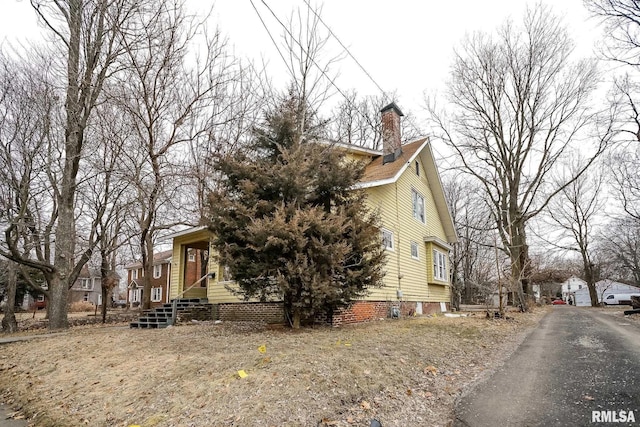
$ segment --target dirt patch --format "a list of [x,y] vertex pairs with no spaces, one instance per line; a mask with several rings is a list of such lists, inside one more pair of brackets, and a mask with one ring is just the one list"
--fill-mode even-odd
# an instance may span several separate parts
[[384,427],[417,425],[444,426],[449,424],[455,399],[464,388],[491,370],[514,350],[525,335],[542,317],[544,309],[532,314],[513,314],[514,320],[486,320],[482,314],[465,318],[428,317],[381,321],[339,328],[316,328],[297,332],[286,329],[269,329],[261,325],[236,323],[187,325],[160,330],[139,330],[104,328],[78,328],[64,335],[0,346],[0,386],[4,402],[14,405],[37,426],[81,425],[106,426],[368,426],[375,417]]

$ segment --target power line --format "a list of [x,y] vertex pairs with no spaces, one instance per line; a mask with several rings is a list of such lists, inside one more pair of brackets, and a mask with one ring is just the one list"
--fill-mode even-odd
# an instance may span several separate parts
[[377,82],[355,57],[351,52],[342,42],[321,17],[311,6],[308,0],[303,0],[308,8],[325,27],[329,32],[330,35],[334,37],[339,44],[354,61],[365,74],[374,84],[382,94],[384,96],[385,100],[389,100],[389,96],[381,87]]
[[304,47],[293,35],[287,27],[278,17],[266,2],[265,0],[260,0],[264,5],[283,28],[289,36],[302,50],[308,57],[311,61],[318,69],[322,75],[326,77],[334,88],[349,102],[348,98],[336,84],[332,78],[327,75],[323,68],[319,66],[315,60]]
[[[289,29],[278,17],[265,0],[261,0],[264,6],[268,9],[271,14],[286,32],[293,42],[295,42],[309,58],[313,64],[330,83],[340,94],[350,106],[355,111],[366,120],[369,119],[364,114],[338,86],[335,82],[315,60],[300,42],[294,36]],[[332,36],[339,42],[342,47],[353,59],[367,76],[376,86],[380,90],[386,101],[390,98],[388,95],[373,78],[344,45],[310,5],[307,0],[302,0],[308,5],[309,9],[316,17],[327,29]],[[293,78],[294,74],[288,63],[268,29],[260,13],[255,6],[252,0],[250,0],[251,4],[272,41],[282,59]],[[412,120],[408,120],[410,124],[419,135],[420,130]],[[448,162],[446,157],[440,155],[444,160]]]
[[284,63],[288,70],[292,76],[294,75],[293,71],[290,67],[284,56],[281,51],[263,19],[256,7],[253,1],[254,0],[249,0],[253,8],[271,40]]

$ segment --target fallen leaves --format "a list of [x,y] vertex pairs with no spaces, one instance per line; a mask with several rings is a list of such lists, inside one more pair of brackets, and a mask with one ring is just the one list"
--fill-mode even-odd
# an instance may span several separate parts
[[434,376],[436,376],[438,372],[438,370],[435,366],[431,365],[424,367],[424,373],[427,374],[429,373],[433,375]]
[[[490,365],[504,354],[503,349],[516,335],[511,327],[492,325],[486,331],[484,319],[457,319],[455,324],[445,317],[386,321],[340,328],[316,328],[293,334],[287,329],[277,330],[251,325],[227,323],[220,325],[198,324],[164,330],[111,330],[104,334],[98,329],[81,331],[71,330],[66,337],[48,338],[46,347],[34,341],[22,343],[18,353],[13,344],[0,349],[0,383],[14,394],[1,400],[14,399],[28,409],[27,414],[44,413],[60,425],[82,425],[87,418],[95,424],[127,426],[136,423],[145,427],[155,414],[163,413],[162,425],[249,425],[249,419],[267,427],[284,425],[369,426],[374,417],[384,425],[439,425],[450,416],[450,408],[460,388],[474,379],[479,369]],[[477,344],[483,342],[492,343],[487,351]],[[50,372],[45,364],[57,364],[57,369]],[[70,343],[79,348],[82,352],[70,352]],[[109,396],[109,412],[105,408],[105,396]],[[152,393],[143,394],[141,384]]]

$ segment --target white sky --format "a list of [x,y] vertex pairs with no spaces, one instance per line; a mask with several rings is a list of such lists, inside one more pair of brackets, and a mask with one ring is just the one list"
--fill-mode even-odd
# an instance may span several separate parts
[[[407,0],[381,1],[377,0],[326,0],[322,6],[322,18],[333,32],[386,92],[398,91],[398,105],[405,110],[412,110],[419,116],[424,90],[432,93],[441,91],[447,78],[454,47],[461,42],[465,34],[478,30],[491,31],[509,18],[519,21],[527,4],[534,4],[523,0],[487,0],[429,1]],[[219,0],[212,2],[188,0],[191,9],[207,10],[213,4],[213,19],[232,44],[237,55],[267,62],[275,83],[286,84],[286,70],[249,0]],[[28,0],[0,0],[0,39],[15,43],[38,38],[39,28]],[[577,44],[580,56],[591,56],[593,42],[599,38],[595,20],[589,20],[581,0],[557,0],[553,2],[553,11],[564,17]],[[336,83],[341,90],[356,89],[360,95],[379,94],[378,89],[350,57],[346,57],[334,67],[339,74]],[[307,8],[304,0],[264,0],[285,24],[296,7]],[[252,0],[278,42],[284,31],[261,0]],[[339,46],[333,39],[329,41],[337,50]],[[311,0],[312,5],[320,4]]]

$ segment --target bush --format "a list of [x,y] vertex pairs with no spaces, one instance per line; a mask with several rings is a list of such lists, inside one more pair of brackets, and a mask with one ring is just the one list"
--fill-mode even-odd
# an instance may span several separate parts
[[78,301],[80,302],[75,302],[70,304],[69,308],[69,312],[90,312],[95,311],[95,307],[92,303],[83,301]]

